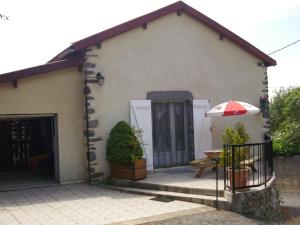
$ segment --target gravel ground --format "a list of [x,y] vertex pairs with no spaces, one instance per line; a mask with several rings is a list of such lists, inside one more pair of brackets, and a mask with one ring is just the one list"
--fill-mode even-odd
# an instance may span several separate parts
[[281,196],[283,200],[283,210],[286,221],[287,222],[288,222],[291,224],[300,224],[300,191],[290,191],[286,192],[282,192],[281,195]]
[[186,216],[173,218],[168,220],[161,221],[150,223],[145,223],[148,225],[183,225],[181,224],[188,225],[208,225],[206,224],[217,225],[221,224],[224,225],[257,225],[278,224],[283,224],[300,225],[300,216],[298,211],[297,217],[294,213],[292,217],[290,216],[282,221],[278,222],[264,221],[252,218],[249,218],[239,214],[231,212],[225,211],[219,210],[221,211],[214,211],[203,213]]
[[284,203],[283,204],[283,215],[284,217],[282,221],[275,222],[259,220],[254,218],[250,218],[236,213],[220,210],[217,210],[209,212],[196,214],[187,216],[183,216],[174,218],[167,220],[150,223],[145,223],[148,225],[183,225],[181,224],[188,225],[203,225],[208,224],[217,225],[221,224],[228,225],[253,225],[276,224],[287,224],[300,225],[300,192],[296,193],[292,192],[286,193],[281,193]]

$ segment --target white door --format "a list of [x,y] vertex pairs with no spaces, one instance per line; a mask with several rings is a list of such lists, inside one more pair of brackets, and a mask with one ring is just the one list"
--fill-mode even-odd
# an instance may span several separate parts
[[151,100],[131,100],[130,103],[130,120],[131,126],[133,126],[137,129],[141,131],[139,139],[141,140],[142,147],[144,151],[144,158],[146,158],[147,164],[147,171],[149,171],[153,170],[153,153],[152,132],[152,119],[151,104]]
[[199,100],[195,99],[194,101],[193,99],[193,109],[194,131],[194,141],[195,159],[200,159],[205,157],[204,151],[213,149],[212,148],[212,143],[211,122],[211,118],[205,116],[205,113],[210,110],[210,105],[209,100]]

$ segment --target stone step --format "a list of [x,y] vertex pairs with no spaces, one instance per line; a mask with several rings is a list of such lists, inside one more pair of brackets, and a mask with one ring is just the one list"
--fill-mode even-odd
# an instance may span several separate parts
[[52,182],[48,182],[42,183],[42,182],[40,183],[27,184],[15,185],[4,185],[0,186],[0,192],[14,191],[19,190],[30,189],[41,188],[45,188],[54,186],[58,186],[60,184]]
[[[155,190],[143,189],[128,187],[121,187],[106,185],[102,185],[102,187],[110,189],[128,193],[144,195],[148,196],[152,196],[176,200],[190,202],[194,203],[201,204],[213,207],[216,207],[216,198],[215,196],[211,196],[195,194],[181,193],[177,192],[165,191]],[[228,201],[223,197],[219,197],[218,200],[218,207],[226,210],[230,210],[231,206],[230,202]]]
[[[191,194],[203,195],[212,196],[216,196],[216,190],[212,189],[195,188],[166,185],[149,183],[141,181],[136,182],[134,181],[112,178],[114,179],[110,179],[107,183],[110,185],[114,186],[129,187],[143,189],[166,191],[182,193]],[[224,190],[218,190],[218,196],[223,197],[224,197]]]

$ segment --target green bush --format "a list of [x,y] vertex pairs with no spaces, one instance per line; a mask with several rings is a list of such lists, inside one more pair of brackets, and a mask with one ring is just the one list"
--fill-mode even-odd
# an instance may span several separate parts
[[143,151],[141,147],[140,143],[136,135],[136,131],[134,128],[130,127],[130,125],[124,121],[119,121],[113,128],[110,133],[110,135],[107,142],[106,153],[106,157],[109,162],[113,164],[115,164],[132,161],[139,159],[141,159],[143,155]]
[[299,154],[300,154],[300,123],[295,121],[291,122],[292,121],[287,121],[283,123],[278,130],[274,132],[273,145],[273,150],[275,154],[275,155],[288,156]]
[[244,125],[242,123],[238,122],[239,123],[236,123],[234,128],[226,128],[223,133],[222,136],[223,145],[224,144],[228,144],[232,145],[245,144],[249,139],[249,135],[246,133]]
[[[246,133],[245,128],[243,124],[239,122],[240,123],[236,123],[234,128],[226,128],[222,134],[222,138],[223,144],[234,145],[241,145],[247,143],[247,142],[250,138],[248,134]],[[245,166],[240,164],[240,160],[242,161],[248,158],[249,154],[249,149],[246,147],[240,147],[240,152],[237,148],[234,155],[235,168],[241,169]],[[221,155],[221,164],[223,164],[224,160],[225,157],[228,162],[229,165],[233,164],[232,163],[232,152],[230,148],[229,150],[229,154],[227,157],[227,151],[224,150]]]
[[300,87],[295,87],[293,88],[283,89],[283,88],[276,92],[275,96],[272,100],[270,104],[270,116],[271,130],[273,138],[273,150],[276,155],[288,156],[298,154],[300,154],[300,134],[299,130],[300,126]]

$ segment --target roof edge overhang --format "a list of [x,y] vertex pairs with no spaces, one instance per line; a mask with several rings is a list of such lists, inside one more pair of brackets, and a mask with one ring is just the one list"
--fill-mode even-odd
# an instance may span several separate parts
[[39,75],[58,70],[68,68],[82,65],[84,59],[80,58],[69,58],[71,59],[66,59],[49,63],[28,68],[11,72],[6,73],[0,75],[0,83],[17,81],[17,80],[28,77]]
[[154,20],[174,12],[178,12],[182,11],[186,13],[195,19],[202,23],[208,27],[234,43],[238,46],[251,54],[263,62],[265,66],[274,66],[277,64],[275,60],[251,44],[234,33],[213,20],[198,11],[190,6],[181,1],[179,1],[172,4],[152,12],[139,17],[116,26],[73,43],[70,47],[66,49],[50,60],[49,62],[52,62],[66,58],[76,52],[83,50],[100,42],[123,33],[135,28],[141,26]]

